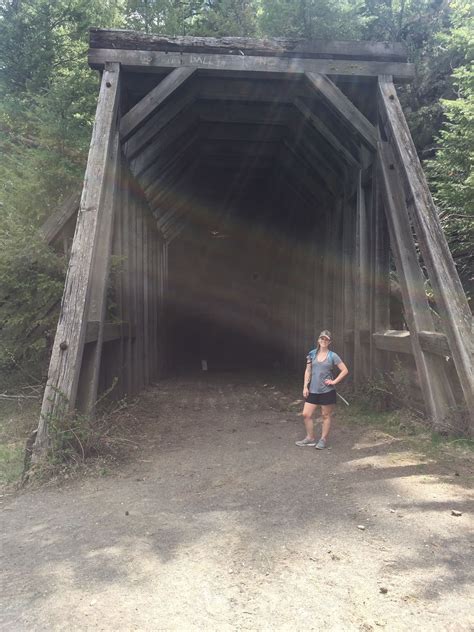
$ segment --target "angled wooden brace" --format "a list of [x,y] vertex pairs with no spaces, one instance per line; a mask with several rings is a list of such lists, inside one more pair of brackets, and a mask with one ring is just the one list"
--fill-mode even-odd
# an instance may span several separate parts
[[340,117],[343,121],[372,151],[376,151],[377,147],[377,130],[360,111],[344,94],[327,76],[315,73],[307,72],[305,76],[309,84],[330,108],[334,112]]
[[80,206],[65,285],[59,320],[51,357],[48,376],[33,454],[33,462],[45,457],[48,449],[48,423],[50,419],[64,414],[75,406],[87,325],[88,309],[91,296],[91,285],[94,275],[93,265],[98,245],[101,222],[112,222],[111,214],[104,218],[104,209],[111,168],[115,159],[117,147],[117,129],[116,124],[119,95],[120,68],[118,63],[106,64],[102,78]]
[[139,126],[143,125],[166,100],[195,73],[196,69],[185,66],[181,66],[172,70],[169,74],[138,103],[128,112],[122,118],[120,125],[120,133],[122,141],[127,139]]
[[474,429],[474,381],[472,363],[472,316],[432,198],[391,77],[381,76],[378,83],[379,105],[382,117],[385,121],[390,135],[389,141],[402,168],[409,206],[423,259],[435,294],[435,298],[445,325],[444,329],[449,345],[471,419],[471,429]]
[[391,245],[401,288],[405,315],[411,336],[414,357],[427,412],[432,420],[434,429],[442,429],[455,404],[455,400],[450,388],[442,358],[424,351],[419,341],[419,331],[434,331],[434,322],[426,296],[423,273],[420,267],[411,228],[409,214],[402,190],[400,174],[396,167],[393,154],[389,145],[381,140],[379,144],[380,174],[385,203],[385,207]]

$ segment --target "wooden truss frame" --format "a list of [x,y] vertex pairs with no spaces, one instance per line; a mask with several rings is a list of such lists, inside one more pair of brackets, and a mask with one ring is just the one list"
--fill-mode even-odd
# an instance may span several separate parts
[[[316,199],[324,208],[334,208],[324,236],[329,249],[339,243],[345,260],[341,272],[325,267],[323,323],[332,318],[335,334],[344,340],[344,353],[352,368],[357,386],[384,366],[384,352],[411,353],[415,360],[426,409],[435,427],[441,428],[456,405],[458,397],[447,374],[446,359],[451,357],[467,409],[474,411],[473,379],[471,361],[471,315],[393,84],[411,80],[414,71],[401,45],[365,42],[309,42],[277,39],[265,41],[234,38],[167,38],[127,32],[92,30],[89,63],[103,74],[81,199],[74,197],[43,228],[45,239],[53,241],[78,207],[76,228],[33,457],[39,460],[48,449],[48,424],[51,418],[77,409],[92,413],[101,387],[101,359],[104,341],[120,340],[117,372],[123,394],[133,394],[160,374],[160,359],[149,350],[163,344],[163,297],[166,290],[168,246],[187,225],[186,200],[171,204],[169,192],[186,178],[192,180],[197,166],[225,154],[230,165],[253,153],[252,142],[263,134],[268,144],[258,150],[263,165],[273,143],[279,143],[280,175],[291,180],[294,193],[303,200]],[[409,332],[390,332],[388,317],[388,262],[389,242],[397,266]],[[121,116],[120,84],[125,74],[146,72],[164,76],[148,93]],[[116,245],[125,260],[118,287],[123,307],[121,323],[106,322],[106,296],[111,254]],[[336,83],[350,78],[377,84],[376,120],[369,120]],[[437,331],[425,293],[425,276],[419,264],[420,252],[442,317],[442,331]],[[128,186],[118,195],[119,185],[134,180],[143,192],[131,200]],[[355,305],[355,312],[333,315],[335,305]],[[314,101],[323,105],[325,115],[313,107]],[[272,80],[287,81],[284,91]],[[206,104],[217,101],[223,106],[217,110]]]

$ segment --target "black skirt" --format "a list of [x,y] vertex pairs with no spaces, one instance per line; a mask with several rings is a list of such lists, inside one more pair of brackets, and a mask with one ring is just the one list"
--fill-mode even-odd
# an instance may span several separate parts
[[311,404],[324,405],[331,405],[336,404],[337,397],[336,390],[332,390],[325,393],[309,393],[308,397],[306,398],[306,402]]

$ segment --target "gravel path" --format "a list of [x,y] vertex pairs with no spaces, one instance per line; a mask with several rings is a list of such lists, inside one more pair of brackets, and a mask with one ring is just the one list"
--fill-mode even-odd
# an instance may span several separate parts
[[297,448],[293,442],[301,436],[302,422],[289,405],[296,393],[285,393],[262,382],[230,374],[217,377],[204,374],[193,378],[171,379],[144,393],[135,411],[140,423],[134,458],[109,476],[75,481],[66,486],[27,491],[7,500],[3,515],[3,584],[2,631],[110,630],[292,630],[471,630],[474,624],[470,611],[472,557],[468,556],[473,504],[465,473],[455,477],[453,467],[437,464],[410,450],[406,441],[369,428],[362,433],[347,422],[348,411],[340,409],[330,449]]

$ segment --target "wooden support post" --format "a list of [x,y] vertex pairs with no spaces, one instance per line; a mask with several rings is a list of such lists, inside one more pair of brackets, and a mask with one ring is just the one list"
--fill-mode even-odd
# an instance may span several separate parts
[[[373,229],[373,245],[374,261],[372,269],[371,289],[372,293],[371,301],[373,310],[372,317],[372,332],[384,331],[390,329],[390,247],[387,223],[384,212],[380,179],[376,177],[376,172],[373,183]],[[373,375],[386,373],[387,367],[385,355],[378,350],[374,343],[371,348],[373,364]]]
[[344,297],[343,268],[342,264],[343,260],[342,251],[344,199],[343,194],[339,194],[335,201],[335,214],[336,224],[334,236],[333,251],[332,255],[333,265],[334,293],[333,300],[333,320],[332,329],[335,349],[339,349],[341,355],[343,352],[343,307]]
[[366,381],[370,374],[370,340],[369,336],[370,326],[369,281],[370,258],[369,223],[366,191],[362,183],[362,173],[359,169],[357,176],[356,214],[356,235],[355,272],[356,282],[354,324],[354,381],[357,388]]
[[144,385],[147,386],[150,382],[150,314],[149,310],[150,306],[150,280],[149,257],[149,219],[144,212],[143,217],[143,233],[141,254],[142,258],[143,274],[143,336],[144,344],[143,353]]
[[97,340],[87,346],[83,352],[78,389],[75,407],[81,412],[92,415],[94,411],[98,392],[102,353],[103,337],[103,327],[105,318],[106,306],[107,285],[109,273],[114,218],[116,207],[116,181],[118,174],[117,164],[120,148],[118,132],[116,132],[111,151],[107,177],[109,179],[101,214],[98,224],[98,243],[100,247],[96,248],[92,266],[94,272],[90,280],[89,299],[86,319],[90,321],[96,321],[100,323]]
[[130,334],[133,323],[133,289],[132,266],[131,261],[133,249],[133,232],[131,229],[131,204],[130,199],[131,177],[128,168],[125,164],[123,167],[123,183],[121,195],[122,213],[123,261],[122,277],[123,279],[123,306],[122,317],[126,323],[128,321],[129,335],[125,341],[124,356],[124,366],[125,370],[124,383],[124,394],[129,397],[133,394],[133,379],[132,375],[133,367],[133,355],[132,350],[133,342]]
[[57,330],[52,352],[48,377],[35,444],[33,450],[33,462],[40,460],[46,456],[48,448],[48,420],[52,417],[61,415],[75,406],[84,342],[94,260],[99,232],[99,221],[102,215],[111,153],[114,146],[118,100],[119,77],[120,69],[118,63],[106,64],[102,79],[80,206]]
[[474,429],[474,381],[472,365],[472,316],[455,266],[450,252],[420,163],[391,77],[379,77],[379,101],[381,114],[389,137],[389,142],[393,146],[397,162],[401,165],[403,178],[401,178],[419,246],[434,291],[436,303],[440,311],[449,344],[472,423]]
[[353,381],[354,353],[354,323],[355,301],[354,247],[355,241],[354,237],[356,229],[356,211],[354,199],[350,196],[347,185],[344,186],[344,201],[343,210],[344,214],[343,227],[342,259],[343,267],[343,318],[344,326],[343,357],[345,362],[351,371],[349,379]]
[[136,243],[137,254],[136,265],[137,306],[137,364],[136,368],[138,392],[142,389],[145,384],[144,362],[145,348],[144,305],[144,269],[143,262],[144,232],[144,202],[143,198],[140,194],[137,198],[136,223],[136,230],[137,234]]
[[444,429],[454,409],[455,402],[446,373],[440,359],[423,351],[418,336],[420,331],[434,331],[434,326],[424,287],[424,277],[419,264],[416,250],[412,235],[408,212],[402,190],[402,185],[393,154],[387,142],[379,141],[380,173],[385,197],[385,205],[392,249],[395,260],[402,292],[405,316],[411,335],[413,352],[427,411],[435,429]]

